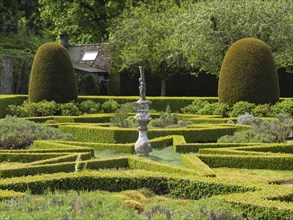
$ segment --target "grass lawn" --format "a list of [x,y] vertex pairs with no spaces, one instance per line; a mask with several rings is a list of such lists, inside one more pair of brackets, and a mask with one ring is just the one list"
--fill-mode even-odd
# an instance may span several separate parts
[[75,219],[94,220],[101,219],[106,220],[121,219],[184,219],[188,220],[201,219],[242,219],[241,214],[237,209],[233,208],[228,204],[214,199],[204,199],[196,201],[190,200],[179,200],[170,198],[167,196],[159,196],[146,189],[136,190],[130,190],[117,193],[113,193],[102,191],[83,192],[71,191],[63,192],[59,191],[55,192],[48,192],[43,195],[27,195],[23,197],[0,202],[0,219],[14,220],[55,219]]

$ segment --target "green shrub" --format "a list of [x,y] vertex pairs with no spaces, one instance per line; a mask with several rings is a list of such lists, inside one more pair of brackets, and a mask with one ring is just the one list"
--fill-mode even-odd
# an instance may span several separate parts
[[15,116],[20,117],[27,117],[32,116],[28,111],[28,109],[23,106],[23,104],[21,105],[9,105],[7,108],[7,115]]
[[187,114],[185,113],[192,114],[198,114],[198,111],[202,109],[205,105],[209,104],[209,102],[208,101],[197,99],[199,100],[194,100],[191,105],[186,106],[183,108],[181,108],[181,112]]
[[6,117],[4,120],[0,121],[0,136],[1,134],[0,143],[0,148],[5,149],[13,149],[24,148],[31,145],[34,140],[43,139],[57,139],[72,140],[74,136],[66,134],[55,128],[49,127],[45,125],[25,120],[19,119],[12,117]]
[[293,100],[283,100],[285,101],[280,101],[276,103],[273,107],[273,110],[274,114],[288,114],[292,116],[293,116]]
[[60,104],[60,107],[61,115],[68,116],[77,116],[81,114],[80,110],[78,108],[75,103],[71,102],[68,103]]
[[124,111],[123,109],[119,109],[110,120],[111,125],[114,126],[124,128],[133,128],[138,126],[137,122],[136,121],[132,115],[128,115],[128,112]]
[[38,104],[37,109],[38,107],[37,111],[40,112],[41,115],[39,116],[48,116],[55,115],[58,111],[58,104],[54,101],[53,100],[51,101],[41,100],[43,101],[36,103]]
[[28,101],[23,102],[23,104],[18,106],[14,105],[9,105],[8,108],[8,113],[11,115],[19,117],[29,117],[50,116],[56,115],[71,116],[76,116],[81,114],[81,112],[78,107],[74,102],[64,103],[58,104],[54,101],[49,101],[43,100],[39,102],[26,102]]
[[198,110],[197,114],[204,115],[213,115],[215,109],[217,105],[216,103],[209,103],[205,104],[202,108]]
[[237,119],[237,123],[241,125],[252,125],[252,123],[256,120],[257,120],[254,116],[246,112],[246,113],[242,115],[238,115]]
[[277,102],[279,98],[279,88],[278,77],[274,61],[271,50],[267,44],[260,40],[253,38],[243,38],[234,43],[228,50],[223,60],[219,77],[218,96],[220,102],[226,103],[231,105],[241,101],[245,101],[257,104],[273,104]]
[[165,112],[161,112],[159,118],[153,119],[151,120],[150,125],[150,126],[164,128],[168,127],[172,127],[185,126],[186,124],[186,122],[182,119],[175,113],[172,113],[169,105],[167,105]]
[[221,115],[223,117],[227,117],[230,110],[230,108],[228,104],[224,103],[218,103],[217,101],[215,108],[213,112],[213,115]]
[[241,101],[237,102],[237,103],[233,105],[232,110],[229,114],[230,117],[237,117],[238,115],[242,115],[246,113],[247,113],[251,114],[253,110],[256,106],[255,104],[247,102],[248,101]]
[[130,113],[131,112],[135,112],[134,103],[130,102],[126,102],[128,103],[125,103],[120,106],[120,110],[122,110],[122,111]]
[[133,103],[125,103],[120,106],[120,110],[119,108],[114,115],[110,120],[111,125],[124,128],[130,128],[137,127],[138,125],[133,115],[130,115],[127,113],[132,112],[133,112],[134,108],[134,107]]
[[259,133],[267,134],[271,136],[272,140],[272,142],[284,142],[287,138],[292,137],[293,129],[293,118],[287,115],[277,115],[278,120],[273,120],[269,121],[265,120],[259,120],[254,122],[254,129]]
[[101,108],[100,104],[91,100],[88,100],[84,101],[80,103],[79,104],[79,109],[82,113],[87,114],[92,114],[99,113],[100,111],[100,106]]
[[230,109],[229,105],[225,103],[221,103],[215,102],[211,103],[207,101],[200,100],[196,100],[190,105],[186,106],[183,108],[181,108],[181,112],[189,114],[211,115],[220,115],[223,117],[227,116]]
[[43,100],[47,100],[49,101],[53,100],[59,103],[64,103],[69,102],[73,100],[77,100],[77,85],[73,68],[71,61],[66,49],[61,45],[57,43],[46,43],[39,47],[33,61],[32,69],[30,77],[29,90],[29,102],[38,102]]
[[[249,142],[252,143],[270,143],[283,142],[288,138],[292,137],[293,133],[293,119],[287,116],[280,115],[277,120],[262,120],[254,117],[247,114],[240,120],[248,124],[252,125],[252,129],[236,132],[231,136],[228,135],[220,137],[217,142],[234,143],[238,142],[243,143]],[[246,118],[244,117],[249,116]]]
[[257,105],[252,111],[252,114],[256,117],[271,117],[273,116],[272,107],[268,104],[259,104],[261,105]]
[[114,113],[119,107],[119,103],[116,101],[112,99],[110,99],[106,101],[101,105],[103,106],[101,106],[103,111],[106,113]]
[[220,143],[270,143],[274,142],[274,139],[268,134],[262,133],[258,133],[254,130],[250,129],[246,130],[236,132],[232,135],[226,135],[219,138],[217,142]]

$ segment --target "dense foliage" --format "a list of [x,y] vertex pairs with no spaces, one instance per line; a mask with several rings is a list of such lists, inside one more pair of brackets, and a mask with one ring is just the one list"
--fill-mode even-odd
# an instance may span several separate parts
[[[292,9],[288,0],[268,1],[222,1],[214,0],[212,1],[198,1],[193,3],[183,1],[178,5],[168,1],[157,1],[154,3],[145,3],[133,8],[131,11],[124,11],[119,18],[110,28],[110,36],[109,41],[118,47],[115,51],[114,62],[119,69],[131,68],[135,64],[145,64],[150,70],[150,74],[160,76],[161,80],[167,80],[171,76],[176,73],[193,72],[199,70],[208,73],[218,75],[219,71],[220,65],[227,50],[233,43],[239,39],[247,37],[252,37],[260,39],[267,43],[271,48],[278,67],[282,66],[285,67],[292,65],[293,61],[291,53],[292,49],[291,38],[292,33],[290,17],[292,13]],[[161,94],[164,95],[164,82],[162,81],[162,90]]]
[[268,103],[273,104],[279,100],[279,82],[274,60],[270,49],[263,41],[253,38],[243,38],[234,43],[227,52],[222,63],[219,79],[218,92],[219,102],[231,104],[241,101],[246,101],[257,104],[263,104]]
[[169,105],[167,105],[166,110],[161,112],[160,113],[159,117],[151,120],[150,125],[150,126],[163,128],[170,127],[181,127],[185,126],[188,122],[187,122],[178,116],[178,114],[174,113],[172,113]]
[[179,13],[179,6],[171,1],[161,1],[161,2],[141,4],[139,7],[135,7],[128,11],[124,11],[110,30],[110,36],[109,41],[116,46],[115,51],[119,54],[114,54],[114,58],[117,66],[120,70],[126,69],[139,64],[147,66],[147,71],[154,75],[159,76],[161,83],[161,95],[166,95],[166,81],[176,73],[182,73],[182,69],[185,65],[184,57],[178,52],[179,48],[174,48],[171,42],[176,26],[176,19],[175,15]]
[[293,116],[293,100],[285,100],[277,102],[275,105],[263,104],[256,105],[256,104],[245,101],[240,101],[231,106],[227,105],[229,104],[215,102],[211,103],[207,101],[201,100],[194,100],[191,105],[188,105],[181,109],[181,113],[205,115],[219,115],[223,117],[236,117],[243,114],[248,113],[258,117],[271,117],[275,116],[279,114],[287,114]]
[[114,52],[113,60],[114,72],[118,73],[123,69],[134,74],[138,73],[137,69],[133,70],[139,64],[145,65],[148,74],[158,76],[162,84],[161,95],[166,94],[166,81],[175,74],[192,73],[209,73],[218,75],[221,62],[229,46],[240,38],[249,37],[259,38],[268,44],[271,48],[278,67],[290,67],[293,63],[291,38],[292,34],[291,22],[292,8],[289,0],[249,1],[235,1],[223,0],[219,5],[219,0],[205,1],[173,1],[161,0],[157,1],[141,0],[131,0],[123,1],[113,0],[97,1],[89,0],[85,1],[71,0],[66,1],[56,0],[13,0],[0,2],[0,31],[0,54],[34,54],[35,49],[44,41],[50,41],[48,36],[52,39],[56,39],[61,31],[67,31],[70,35],[72,44],[82,43],[111,42],[117,48]]
[[73,136],[69,134],[66,134],[59,130],[55,128],[46,126],[46,125],[12,117],[7,117],[0,121],[0,149],[19,149],[24,148],[31,145],[34,140],[47,140],[47,139],[51,140],[55,139],[68,140],[73,140]]
[[248,125],[252,126],[252,129],[245,130],[236,132],[234,135],[225,135],[218,139],[218,142],[222,143],[248,143],[246,142],[255,143],[273,143],[284,142],[288,139],[293,137],[293,118],[288,115],[277,115],[277,119],[271,120],[263,120],[246,113],[246,114],[237,116],[237,124]]
[[121,0],[105,0],[101,1],[89,0],[85,1],[75,0],[68,0],[64,2],[63,0],[39,0],[41,5],[40,10],[40,16],[43,23],[48,27],[47,29],[54,37],[58,36],[60,32],[67,31],[71,36],[71,43],[94,43],[107,41],[108,33],[106,29],[112,22],[115,17],[120,14],[123,9],[129,7],[137,1],[133,0],[119,1]]
[[73,100],[77,100],[77,85],[73,68],[72,63],[68,54],[65,48],[61,45],[57,43],[47,43],[39,47],[33,62],[30,78],[29,89],[29,102],[38,102],[43,100],[47,100],[49,101],[53,100],[59,103],[65,103]]
[[293,33],[291,26],[292,13],[293,11],[290,1],[286,0],[274,0],[264,1],[260,0],[248,1],[213,0],[209,1],[199,1],[182,6],[181,12],[176,17],[177,21],[172,43],[177,47],[181,49],[191,65],[209,73],[218,75],[219,71],[220,65],[227,50],[234,42],[242,38],[257,38],[265,42],[271,47],[277,66],[289,67],[293,65],[292,52],[293,46],[290,39]]
[[117,101],[110,99],[101,104],[90,100],[86,100],[81,102],[57,103],[54,101],[49,101],[43,100],[39,102],[31,102],[25,101],[20,105],[8,105],[8,114],[11,115],[21,117],[30,117],[45,116],[60,115],[73,116],[85,114],[106,113],[114,113],[120,106]]
[[130,115],[129,113],[134,112],[134,108],[133,103],[125,103],[116,111],[114,115],[110,120],[110,124],[114,126],[121,127],[125,128],[138,127],[138,125],[134,118],[134,115]]

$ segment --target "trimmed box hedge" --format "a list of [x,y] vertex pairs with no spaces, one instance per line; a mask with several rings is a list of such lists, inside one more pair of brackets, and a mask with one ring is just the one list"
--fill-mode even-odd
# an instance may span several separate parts
[[[277,154],[273,154],[262,152],[249,151],[245,151],[238,149],[232,148],[234,149],[218,148],[202,148],[204,149],[200,149],[199,152],[201,154],[206,154],[223,155],[257,155],[261,156],[262,155],[266,156],[271,155],[275,155]],[[278,155],[281,156],[283,155]]]
[[[226,148],[208,148],[210,149],[204,148],[202,148],[198,151],[203,154],[221,154],[232,155],[230,154],[239,155],[245,155],[243,154],[252,155],[262,155],[260,154],[267,155],[271,154],[273,155],[277,155],[282,156],[280,155],[289,156],[293,153],[293,145],[292,143],[262,144],[258,143],[252,144],[245,144],[251,146],[243,146]],[[221,143],[224,147],[225,143]]]
[[272,201],[270,198],[274,195],[278,197],[283,197],[293,192],[288,188],[269,187],[261,191],[255,191],[255,188],[217,182],[217,179],[201,177],[199,178],[187,177],[185,178],[170,174],[164,174],[147,171],[143,172],[136,170],[128,171],[121,170],[117,171],[106,171],[102,172],[94,171],[86,171],[75,173],[66,173],[46,174],[39,176],[18,177],[14,178],[0,179],[0,188],[6,190],[8,189],[23,192],[29,191],[34,194],[40,194],[50,190],[106,190],[112,192],[133,189],[137,189],[145,187],[159,194],[169,194],[178,198],[189,199],[199,199],[219,195],[215,197],[242,209],[247,217],[251,218],[266,219],[291,219],[293,207],[291,203],[278,201]]
[[47,153],[41,153],[37,152],[37,153],[25,151],[14,152],[9,153],[5,153],[0,151],[0,162],[5,162],[7,161],[12,162],[27,163],[35,161],[48,159],[60,156],[68,155],[65,153],[57,153],[53,152]]
[[112,143],[114,144],[104,143],[84,142],[67,142],[65,141],[61,143],[63,143],[69,145],[82,146],[89,147],[93,149],[98,151],[111,150],[118,152],[124,153],[128,153],[130,154],[134,153],[134,143],[124,144],[119,144]]
[[84,146],[77,146],[73,144],[65,144],[69,142],[63,143],[59,143],[58,141],[52,140],[35,140],[33,144],[29,149],[28,152],[69,152],[67,153],[74,152],[90,152],[93,157],[94,155],[94,149],[90,147]]
[[[73,162],[66,162],[50,164],[30,165],[25,166],[6,169],[0,170],[0,177],[5,178],[23,176],[43,174],[50,174],[54,173],[63,172],[67,173],[74,172],[85,169],[107,169],[128,168],[128,161],[127,157],[119,158],[98,159],[94,160],[82,161],[82,152],[80,157],[80,159]],[[78,157],[78,155],[75,156]]]
[[27,98],[27,96],[25,95],[0,95],[0,118],[4,118],[7,114],[7,109],[9,105],[21,105]]
[[[98,127],[92,127],[80,125],[63,125],[58,127],[64,132],[69,133],[75,136],[78,141],[85,141],[103,143],[129,143],[134,142],[138,139],[138,134],[137,129],[110,127],[112,128]],[[154,128],[150,128],[148,131],[148,135],[149,139],[173,135],[183,135],[187,142],[214,142],[220,137],[224,135],[232,135],[238,128],[235,126],[228,126],[226,127],[222,126],[218,127],[214,125],[212,126],[209,125],[198,128],[166,128],[162,129]]]
[[247,219],[272,219],[276,220],[285,219],[291,220],[293,216],[293,204],[288,201],[273,200],[270,198],[275,197],[281,198],[286,197],[292,197],[292,189],[289,187],[275,187],[271,186],[259,191],[233,194],[227,195],[223,195],[216,197],[233,205],[235,207],[240,208],[245,215]]
[[152,171],[167,173],[182,175],[199,175],[200,173],[196,171],[198,170],[189,169],[185,167],[182,167],[170,164],[162,163],[154,161],[149,159],[130,156],[129,158],[128,156],[129,168],[134,169],[138,169]]
[[284,153],[293,154],[293,143],[275,143],[273,144],[266,144],[256,145],[254,146],[242,147],[241,150],[250,151],[258,151],[265,152],[280,153]]
[[77,160],[77,157],[80,157],[81,160],[90,160],[91,158],[91,154],[89,153],[85,153],[81,154],[73,153],[74,154],[69,154],[67,155],[54,158],[45,160],[41,160],[29,163],[28,166],[38,165],[49,164],[61,163],[66,162],[73,162]]
[[191,152],[195,153],[199,152],[200,149],[211,148],[228,148],[248,145],[252,145],[254,144],[242,143],[184,143],[182,144],[178,144],[175,146],[174,147],[175,152],[182,153],[191,153]]
[[211,169],[208,165],[204,163],[194,154],[186,154],[181,156],[181,160],[186,167],[196,170],[196,172],[200,173],[205,176],[215,177],[216,175],[215,171]]
[[[156,97],[148,96],[147,99],[153,102],[152,103],[149,107],[158,111],[164,111],[166,110],[166,106],[169,105],[172,111],[179,111],[184,107],[188,105],[192,104],[193,101],[198,100],[203,100],[211,102],[217,102],[219,98],[215,97]],[[132,102],[132,103],[137,101],[141,98],[138,96],[79,96],[78,99],[80,101],[91,100],[97,102],[101,104],[110,99],[116,100],[119,104],[123,104],[128,102]]]
[[220,167],[239,168],[254,169],[262,169],[283,170],[293,170],[293,155],[283,156],[267,155],[269,156],[263,155],[221,155],[201,154],[196,155],[205,163],[209,165],[209,166],[213,168]]
[[16,192],[12,190],[0,190],[0,200],[5,200],[14,198],[12,199],[14,199],[18,197],[24,196],[25,194],[21,192]]
[[95,171],[86,171],[74,173],[62,173],[46,174],[38,176],[34,176],[20,177],[0,179],[0,189],[6,189],[24,192],[28,190],[34,194],[38,194],[43,193],[49,189],[50,191],[59,190],[106,190],[111,192],[132,189],[139,189],[145,187],[150,189],[156,193],[161,194],[166,194],[168,193],[178,198],[195,199],[236,192],[241,192],[254,191],[254,188],[233,184],[221,183],[217,182],[211,178],[199,177],[201,178],[195,178],[188,176],[185,178],[171,174],[159,173],[147,171],[136,170],[126,171],[121,170],[117,171],[105,171],[101,172]]

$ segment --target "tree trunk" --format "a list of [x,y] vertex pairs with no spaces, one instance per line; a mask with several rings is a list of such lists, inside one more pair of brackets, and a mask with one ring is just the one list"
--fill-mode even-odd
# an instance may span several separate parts
[[166,81],[168,80],[165,79],[163,80],[161,80],[161,96],[166,96],[166,88],[167,90],[166,85]]

